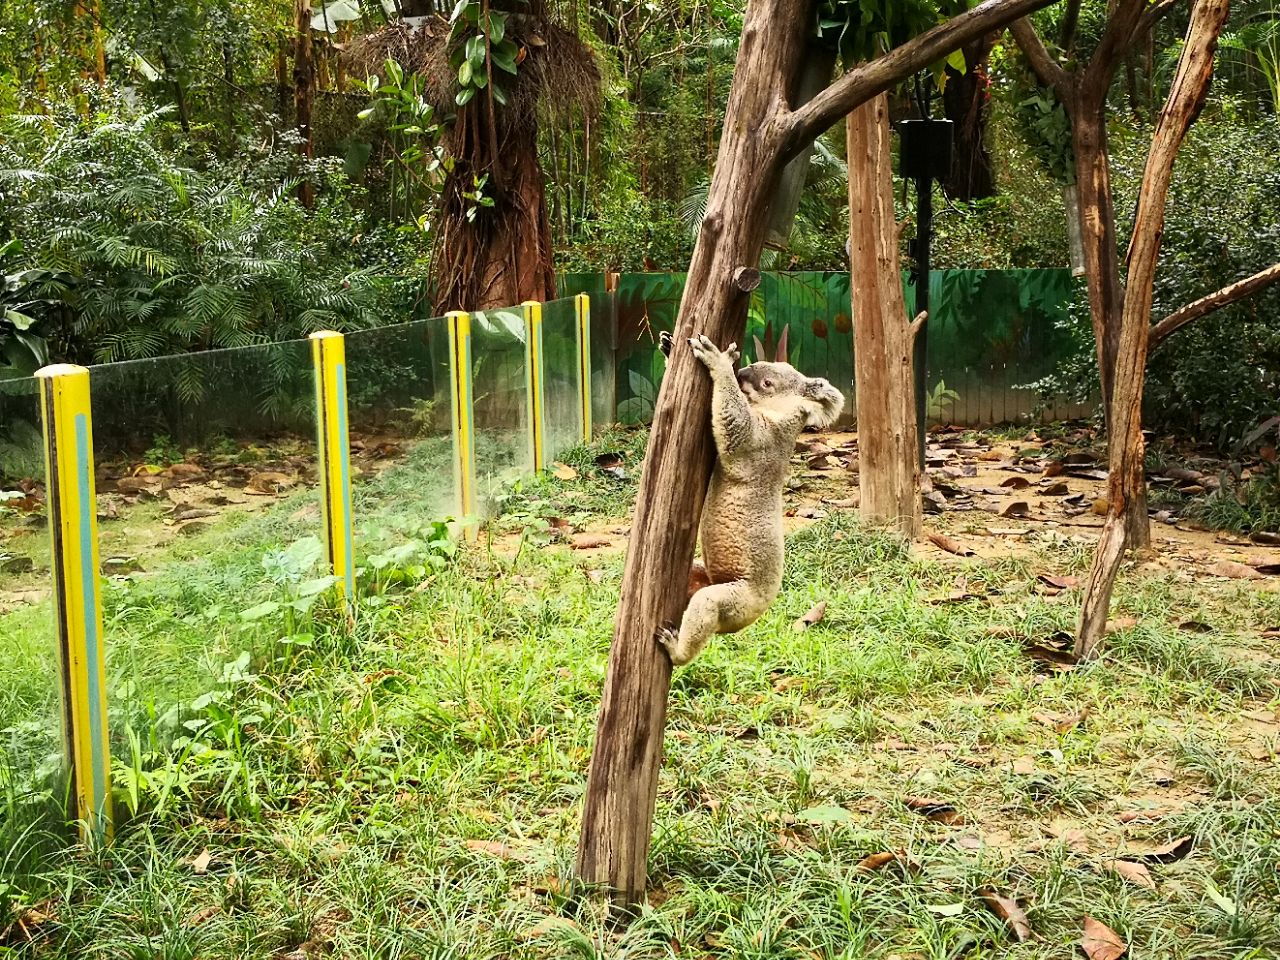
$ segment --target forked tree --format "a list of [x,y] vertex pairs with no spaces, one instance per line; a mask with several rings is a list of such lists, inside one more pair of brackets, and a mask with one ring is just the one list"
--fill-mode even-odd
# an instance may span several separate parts
[[743,338],[748,300],[766,233],[770,210],[784,165],[843,115],[970,42],[1048,4],[1049,0],[987,0],[880,56],[851,69],[802,104],[798,93],[818,4],[812,0],[751,0],[744,15],[742,35],[706,212],[691,261],[676,327],[676,347],[657,399],[631,535],[584,806],[576,872],[583,881],[605,887],[621,902],[631,903],[643,895],[671,670],[669,659],[654,639],[658,628],[677,624],[685,603],[685,587],[712,462],[712,447],[708,422],[710,381],[683,341],[699,332],[721,346]]
[[1041,82],[1053,90],[1070,120],[1087,282],[1108,430],[1108,511],[1083,596],[1075,647],[1076,656],[1091,656],[1104,632],[1113,587],[1126,547],[1146,547],[1151,541],[1147,514],[1141,410],[1148,348],[1185,324],[1280,280],[1280,264],[1187,305],[1153,326],[1150,314],[1166,204],[1176,155],[1205,100],[1213,70],[1214,52],[1228,15],[1228,0],[1195,0],[1173,81],[1156,125],[1141,184],[1131,238],[1122,279],[1107,139],[1107,96],[1117,68],[1127,54],[1153,30],[1159,19],[1178,6],[1178,0],[1117,0],[1091,59],[1068,71],[1051,54],[1027,18],[1012,25],[1012,32]]

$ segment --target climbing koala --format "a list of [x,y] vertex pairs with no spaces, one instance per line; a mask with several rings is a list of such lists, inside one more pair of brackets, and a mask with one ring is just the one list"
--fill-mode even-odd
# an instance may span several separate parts
[[[782,583],[783,565],[782,492],[797,437],[805,427],[825,428],[834,422],[843,408],[843,395],[825,379],[807,377],[785,362],[757,362],[734,372],[739,353],[735,343],[722,352],[704,335],[688,340],[695,355],[707,368],[712,379],[711,424],[718,455],[704,504],[700,529],[703,559],[695,562],[689,580],[690,599],[679,630],[662,629],[657,640],[668,650],[673,666],[685,665],[699,654],[713,634],[736,632],[755,622],[777,595]],[[664,335],[660,346],[670,356],[671,338]]]

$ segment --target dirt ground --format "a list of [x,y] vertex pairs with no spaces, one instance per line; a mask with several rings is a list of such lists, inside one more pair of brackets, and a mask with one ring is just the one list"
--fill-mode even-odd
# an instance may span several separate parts
[[[984,558],[1018,557],[1042,548],[1046,537],[1087,549],[1096,541],[1105,511],[1106,470],[1086,431],[1047,441],[1032,433],[1013,440],[999,434],[941,430],[931,433],[926,453],[925,538],[914,546],[921,556],[942,563],[957,563],[972,555]],[[97,479],[103,573],[108,577],[144,573],[151,561],[182,538],[196,537],[233,515],[258,513],[297,491],[316,485],[313,449],[305,442],[287,438],[271,448],[246,447],[228,455],[195,457],[162,469],[118,460],[99,467]],[[1259,579],[1266,588],[1280,589],[1280,538],[1273,534],[1245,536],[1211,530],[1161,510],[1152,519],[1153,548],[1138,560],[1144,564],[1212,577]],[[805,434],[798,443],[786,496],[785,525],[792,532],[834,512],[858,509],[858,449],[856,432]],[[31,481],[0,503],[0,613],[47,597],[48,544],[42,487]],[[388,437],[359,437],[353,440],[353,468],[357,476],[372,476],[403,459],[404,441]],[[572,548],[607,553],[625,550],[628,519],[594,521],[567,537]],[[1171,466],[1169,476],[1150,477],[1152,492],[1166,485],[1193,496],[1212,490],[1219,480],[1211,472]],[[494,550],[515,551],[520,534],[505,532],[494,538]],[[1075,580],[1068,576],[1046,590],[1069,589]]]

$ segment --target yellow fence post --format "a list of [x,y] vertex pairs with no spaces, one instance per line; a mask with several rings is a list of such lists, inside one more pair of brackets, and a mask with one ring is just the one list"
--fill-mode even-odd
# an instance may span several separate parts
[[544,448],[545,432],[544,397],[544,363],[542,323],[542,306],[540,302],[530,300],[522,303],[525,326],[525,359],[527,404],[529,427],[530,458],[534,472],[541,472],[545,466]]
[[112,828],[112,814],[102,614],[99,585],[99,555],[91,421],[89,371],[81,366],[58,364],[38,370],[44,438],[61,697],[63,741],[75,811],[85,843],[109,838]]
[[579,384],[582,430],[582,439],[584,443],[591,443],[593,433],[591,398],[590,314],[590,303],[588,294],[580,293],[575,297],[578,326],[578,350]]
[[[476,512],[475,485],[475,468],[470,314],[464,311],[452,311],[446,314],[450,344],[451,402],[454,473],[454,488],[457,494],[457,512],[459,520],[472,518]],[[474,526],[468,522],[464,531],[467,536],[474,536]]]
[[332,331],[320,331],[310,335],[314,368],[318,433],[318,462],[321,487],[322,513],[331,574],[339,579],[345,600],[352,602],[355,595],[353,529],[352,519],[348,416],[345,370],[345,342],[342,334]]

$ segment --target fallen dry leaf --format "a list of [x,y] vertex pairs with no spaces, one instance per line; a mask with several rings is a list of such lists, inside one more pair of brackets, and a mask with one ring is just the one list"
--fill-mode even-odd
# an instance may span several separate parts
[[1156,885],[1155,881],[1147,867],[1143,863],[1120,859],[1116,859],[1107,864],[1109,869],[1126,881],[1148,889],[1155,890]]
[[613,543],[608,537],[591,534],[578,534],[570,538],[569,545],[571,549],[580,550],[592,549],[609,546]]
[[1003,480],[999,486],[1017,490],[1025,489],[1031,485],[1030,481],[1025,477],[1018,475],[1014,475]]
[[1065,496],[1070,492],[1068,484],[1060,480],[1059,482],[1049,485],[1039,491],[1039,496],[1052,497],[1060,497]]
[[1049,586],[1064,590],[1074,588],[1079,586],[1080,582],[1078,578],[1068,575],[1057,575],[1041,573],[1037,575],[1037,579]]
[[1197,620],[1189,620],[1179,623],[1178,629],[1188,632],[1205,634],[1206,633],[1211,633],[1215,630],[1211,625]]
[[1248,565],[1228,560],[1219,560],[1209,566],[1208,571],[1209,575],[1237,579],[1263,579],[1264,575]]
[[552,474],[558,479],[565,481],[576,479],[578,475],[577,469],[557,461],[552,466]]
[[975,552],[952,538],[943,534],[935,533],[928,533],[927,538],[933,543],[941,549],[947,552],[964,557],[974,556]]
[[477,840],[473,839],[464,841],[464,846],[471,851],[482,853],[501,859],[522,861],[528,858],[528,853],[510,845],[495,841]]
[[798,633],[803,632],[813,625],[819,622],[824,618],[827,607],[827,601],[821,601],[816,604],[793,624],[793,630]]
[[1088,715],[1088,708],[1086,707],[1076,714],[1066,714],[1043,712],[1033,714],[1033,718],[1039,722],[1053,729],[1060,734],[1065,734],[1084,722]]
[[210,850],[204,849],[192,862],[191,866],[194,873],[198,875],[202,875],[206,873],[213,857]]
[[1143,848],[1124,851],[1124,858],[1129,860],[1148,863],[1159,863],[1166,864],[1182,859],[1191,851],[1194,839],[1190,836],[1181,836],[1164,844],[1151,848]]
[[863,858],[855,867],[862,872],[873,872],[878,870],[890,863],[898,860],[898,853],[886,851],[871,854]]
[[1106,620],[1105,633],[1112,633],[1133,628],[1139,623],[1138,618],[1131,616],[1124,616]]
[[1004,506],[1000,511],[998,515],[1002,517],[1028,517],[1030,514],[1030,505],[1025,501],[1014,501]]
[[988,909],[1004,922],[1017,942],[1025,942],[1031,938],[1032,930],[1029,920],[1025,912],[1015,899],[1004,895],[989,886],[978,890],[978,895]]
[[1126,954],[1128,949],[1126,942],[1111,928],[1086,914],[1084,918],[1084,929],[1080,944],[1084,952],[1090,960],[1118,960]]
[[963,819],[954,806],[947,802],[925,797],[908,797],[903,801],[908,808],[932,821],[948,825],[959,825],[964,823]]

